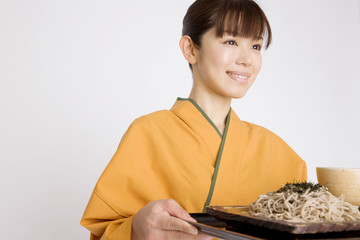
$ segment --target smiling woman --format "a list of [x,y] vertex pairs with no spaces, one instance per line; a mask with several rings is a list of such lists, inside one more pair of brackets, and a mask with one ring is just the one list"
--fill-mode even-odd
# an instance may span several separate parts
[[80,224],[91,230],[91,239],[206,239],[211,237],[198,233],[197,229],[184,220],[194,221],[188,212],[202,212],[209,205],[231,205],[248,204],[256,199],[258,195],[265,193],[293,180],[303,181],[307,178],[306,164],[281,138],[265,128],[240,120],[230,106],[232,99],[243,97],[256,78],[260,70],[262,61],[261,50],[262,46],[268,47],[271,41],[271,29],[264,13],[253,0],[197,0],[189,7],[183,22],[183,35],[180,40],[180,47],[185,58],[190,65],[193,76],[193,86],[188,98],[178,98],[171,109],[159,111],[140,117],[133,122],[123,137],[115,154],[100,178],[94,190]]
[[192,65],[194,84],[191,92],[190,97],[200,104],[203,94],[212,95],[217,98],[222,98],[226,101],[231,101],[232,98],[240,98],[244,96],[254,81],[261,67],[262,57],[260,52],[262,41],[257,39],[240,37],[239,35],[235,36],[226,34],[222,37],[216,37],[215,28],[212,28],[204,34],[201,49],[195,48],[191,49],[192,45],[191,40],[187,35],[183,37],[180,44],[186,58]]

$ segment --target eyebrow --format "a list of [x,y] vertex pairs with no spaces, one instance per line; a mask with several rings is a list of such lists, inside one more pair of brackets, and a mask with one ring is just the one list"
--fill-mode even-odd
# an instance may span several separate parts
[[[222,35],[225,36],[223,35],[227,35],[234,36],[233,31],[232,33],[232,31],[225,30],[227,31],[224,31]],[[251,38],[254,40],[264,40],[262,36],[257,36],[251,37],[250,35],[250,39]],[[236,34],[235,37],[237,36],[244,37],[240,35],[242,34]]]

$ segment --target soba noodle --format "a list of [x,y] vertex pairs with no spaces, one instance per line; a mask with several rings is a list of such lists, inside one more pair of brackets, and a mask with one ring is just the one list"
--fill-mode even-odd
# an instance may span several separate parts
[[250,204],[250,214],[253,216],[259,216],[271,218],[278,220],[283,220],[291,222],[303,223],[312,222],[327,222],[360,221],[360,212],[358,207],[344,201],[344,197],[342,196],[338,198],[334,196],[324,187],[320,187],[315,190],[308,188],[306,190],[297,192],[290,189],[284,191],[270,192],[264,195],[259,196],[257,201]]

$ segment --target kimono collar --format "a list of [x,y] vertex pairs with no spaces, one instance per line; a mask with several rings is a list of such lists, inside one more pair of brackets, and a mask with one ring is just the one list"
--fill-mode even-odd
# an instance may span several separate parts
[[[210,149],[213,154],[217,155],[221,142],[223,137],[215,125],[195,101],[189,98],[177,98],[177,100],[170,110],[173,113],[179,117],[183,121],[195,132],[199,135]],[[228,115],[229,118],[231,110],[230,108]],[[229,124],[229,121],[226,122]],[[227,128],[228,126],[224,127]]]

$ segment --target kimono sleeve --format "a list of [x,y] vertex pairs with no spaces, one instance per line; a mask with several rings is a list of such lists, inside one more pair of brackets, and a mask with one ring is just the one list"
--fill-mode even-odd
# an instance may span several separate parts
[[272,135],[272,145],[271,152],[274,157],[274,161],[276,168],[282,169],[282,176],[287,182],[300,181],[300,182],[307,181],[307,169],[306,162],[287,144],[284,140],[274,133],[269,131]]
[[152,149],[150,145],[152,137],[150,132],[147,129],[146,122],[139,120],[135,120],[130,126],[123,137],[116,152],[99,179],[92,194],[80,223],[90,231],[91,235],[90,239],[97,240],[111,240],[115,239],[120,240],[131,240],[132,218],[134,214],[151,200],[151,189],[146,189],[147,171],[151,165],[151,161]]
[[93,192],[80,224],[87,228],[91,233],[90,240],[109,240],[114,239],[127,240],[131,239],[131,235],[132,219],[134,217],[123,218],[117,213],[105,202],[94,192]]

